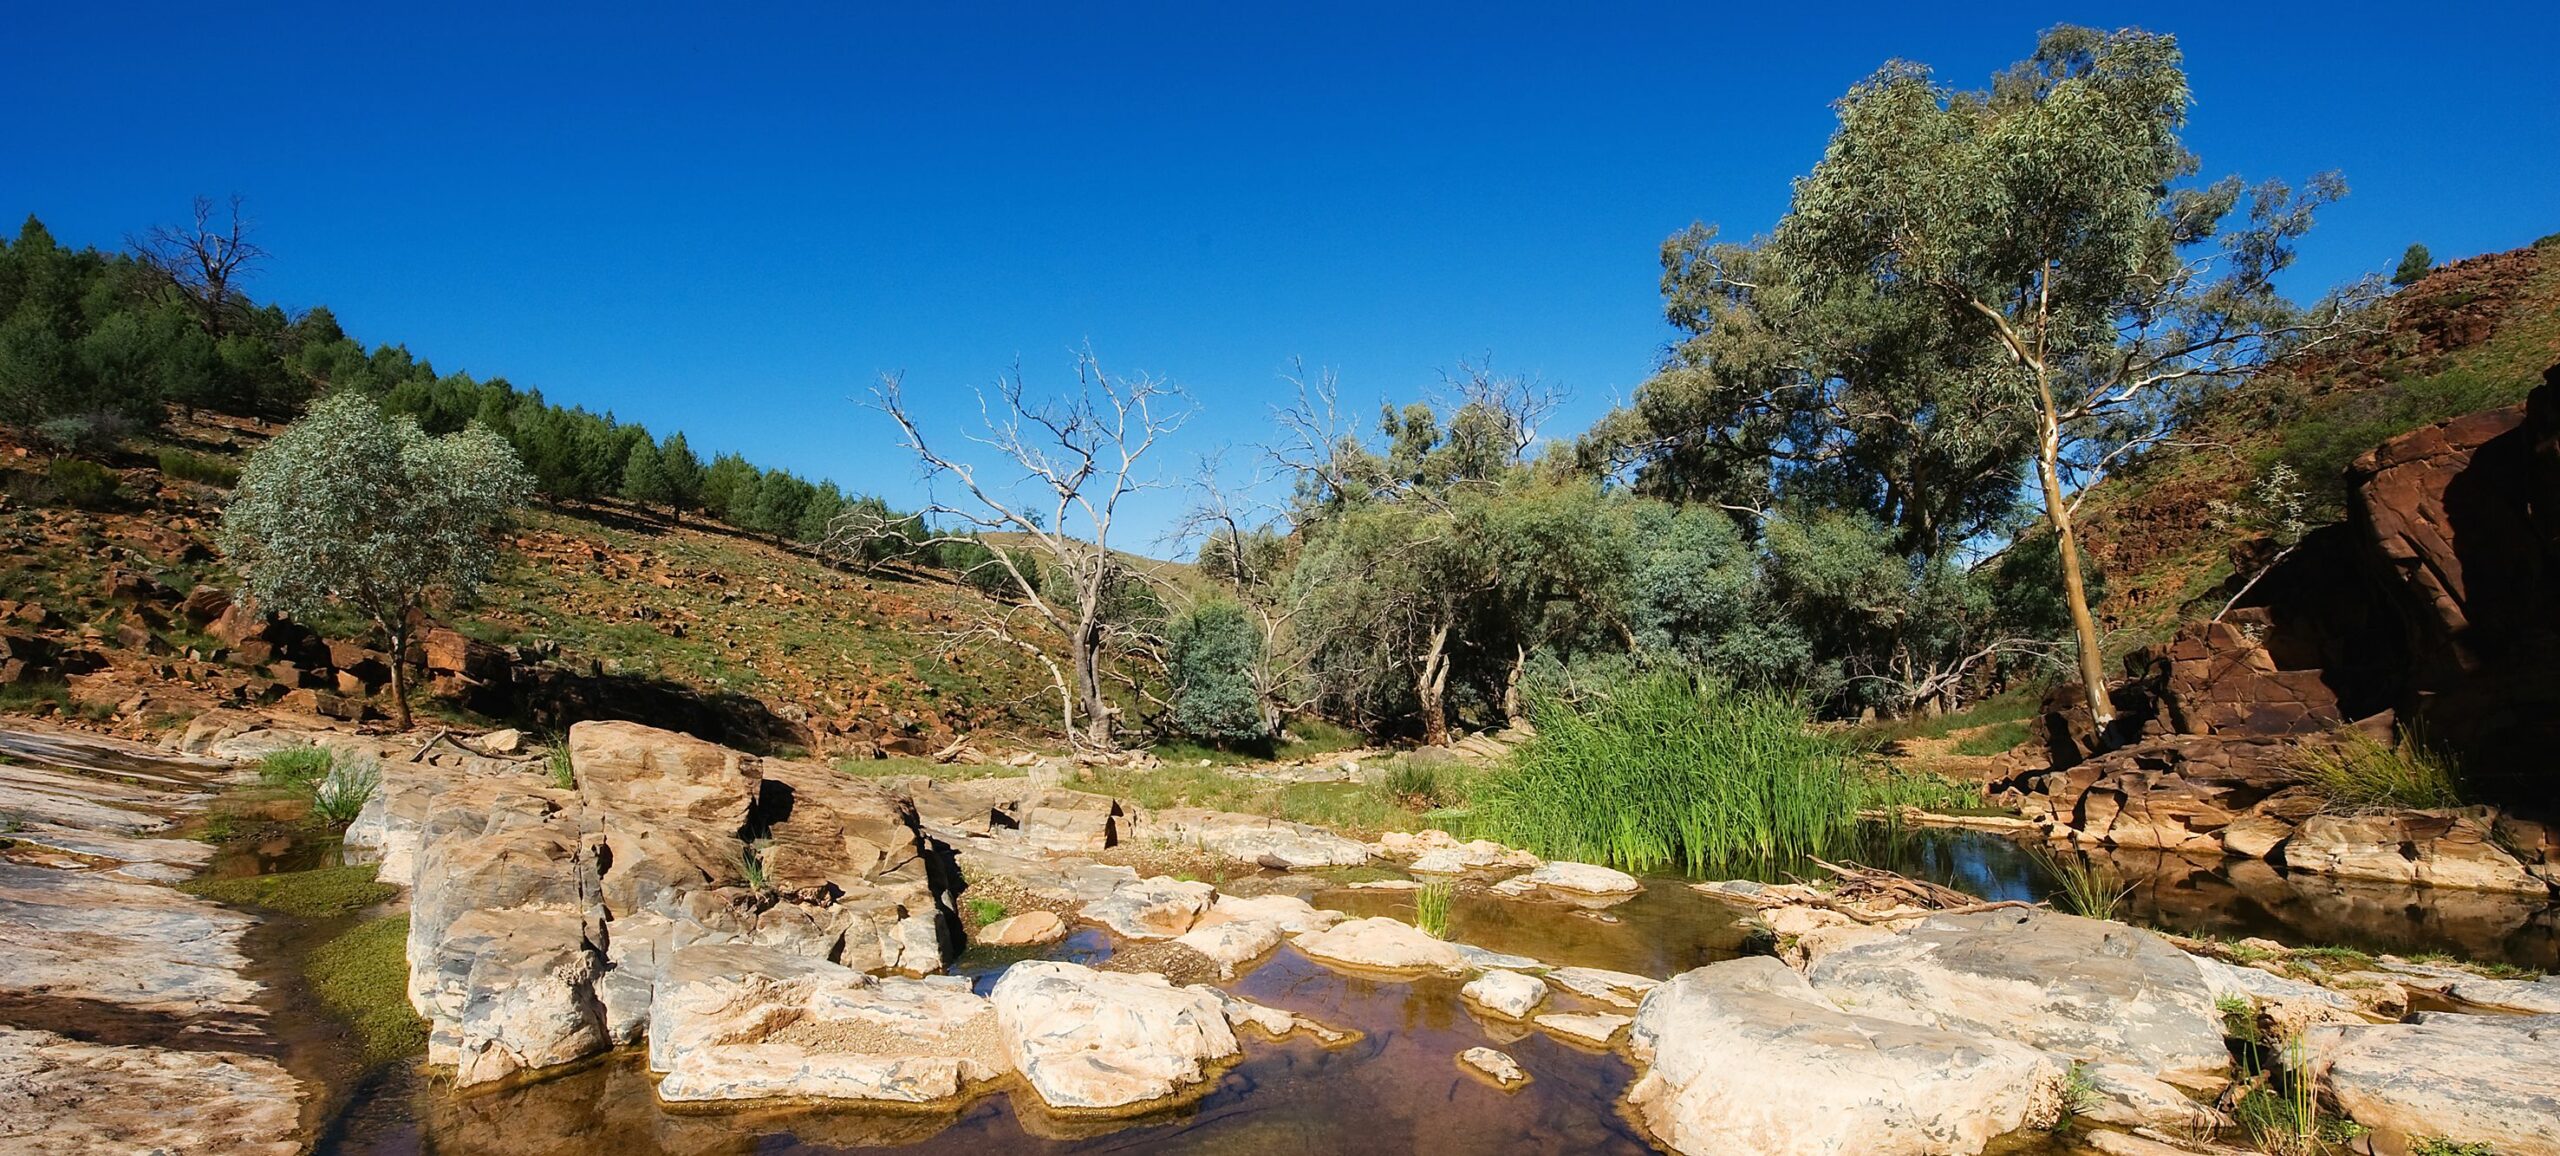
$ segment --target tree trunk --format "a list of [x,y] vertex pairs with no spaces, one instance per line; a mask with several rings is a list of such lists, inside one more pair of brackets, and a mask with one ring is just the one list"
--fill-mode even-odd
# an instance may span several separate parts
[[1077,689],[1085,714],[1086,744],[1096,750],[1109,751],[1115,748],[1112,716],[1114,712],[1106,696],[1099,670],[1101,655],[1101,623],[1089,616],[1080,622],[1071,639],[1071,654]]
[[1423,730],[1422,740],[1426,745],[1440,746],[1448,744],[1449,732],[1446,715],[1445,690],[1450,666],[1446,646],[1451,627],[1444,624],[1435,628],[1416,676],[1416,687]]
[[1521,685],[1525,671],[1526,647],[1515,645],[1515,655],[1506,672],[1502,698],[1502,706],[1506,724],[1515,726],[1522,720]]
[[2056,536],[2066,600],[2074,631],[2079,671],[2099,742],[2114,716],[2106,682],[2098,633],[2087,597],[2072,515],[2062,490],[2059,469],[2060,435],[2049,387],[2042,384],[2044,408],[2044,426],[2038,449],[2038,468],[2048,524]]
[[386,627],[391,647],[390,679],[393,692],[396,722],[401,731],[412,729],[413,721],[408,698],[408,681],[406,663],[408,640],[408,629],[404,626]]

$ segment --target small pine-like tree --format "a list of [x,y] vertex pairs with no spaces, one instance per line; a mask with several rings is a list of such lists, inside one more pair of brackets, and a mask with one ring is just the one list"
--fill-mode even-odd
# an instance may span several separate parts
[[663,462],[661,452],[656,444],[644,436],[634,440],[623,462],[619,490],[621,497],[643,506],[672,505],[675,500],[675,489]]
[[2424,278],[2433,268],[2432,255],[2423,243],[2413,243],[2405,251],[2392,278],[2392,284],[2396,287],[2407,287]]
[[690,448],[681,431],[669,434],[658,448],[658,456],[671,490],[670,503],[679,522],[685,509],[701,505],[704,485],[704,466]]
[[223,520],[219,540],[255,606],[304,616],[331,602],[366,615],[386,636],[394,656],[392,683],[399,726],[411,726],[405,661],[418,611],[435,599],[466,599],[488,576],[500,551],[495,532],[529,496],[535,484],[506,442],[477,425],[440,437],[428,437],[411,418],[388,416],[362,395],[344,391],[316,402],[302,418],[250,456]]

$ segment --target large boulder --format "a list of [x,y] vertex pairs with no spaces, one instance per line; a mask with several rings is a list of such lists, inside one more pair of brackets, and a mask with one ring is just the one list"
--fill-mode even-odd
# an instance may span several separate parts
[[2290,869],[2349,878],[2435,887],[2547,895],[2551,887],[2498,844],[2493,829],[2497,817],[2487,807],[2345,815],[2319,814],[2305,819],[2283,848],[2284,865]]
[[948,1101],[1005,1070],[992,1004],[961,985],[936,981],[872,977],[832,963],[746,945],[693,946],[677,951],[659,975],[649,1017],[649,1063],[664,1074],[657,1093],[668,1101],[809,1098],[914,1103]]
[[2503,1156],[2560,1156],[2560,1016],[2482,1016],[2422,1012],[2404,1023],[2317,1027],[2306,1036],[2312,1066],[2331,1101],[2349,1117],[2403,1145],[2428,1138],[2482,1146]]
[[1994,1137],[2052,1121],[2060,1109],[2065,1072],[2052,1056],[2017,1043],[1847,1011],[1774,958],[1752,956],[1677,975],[1647,995],[1628,1042],[1642,1073],[1627,1095],[1637,1118],[1659,1143],[1687,1156],[1749,1152],[1763,1156],[1971,1156]]
[[1321,962],[1358,969],[1400,972],[1435,972],[1455,976],[1467,971],[1466,959],[1452,944],[1432,936],[1411,925],[1390,918],[1376,917],[1342,922],[1326,930],[1302,933],[1291,941],[1299,951]]
[[754,757],[682,734],[619,721],[589,722],[571,727],[569,748],[578,789],[602,832],[608,862],[601,881],[607,907],[615,917],[642,910],[666,911],[687,890],[744,885],[746,845],[742,837],[763,790],[760,766]]
[[1183,881],[1161,875],[1119,886],[1107,895],[1085,904],[1078,913],[1084,918],[1104,925],[1117,935],[1133,939],[1170,939],[1186,934],[1215,895],[1215,888],[1208,883]]
[[2211,986],[2196,960],[2152,933],[2118,924],[2040,910],[2007,909],[1927,919],[1907,933],[1826,952],[1808,967],[1811,987],[1866,1016],[2012,1040],[2077,1060],[2123,1062],[2178,1082],[2211,1087],[2225,1081],[2230,1062]]
[[454,1066],[456,1085],[468,1086],[571,1062],[608,1050],[612,1042],[594,986],[601,964],[599,954],[586,942],[581,920],[571,911],[525,909],[468,912],[453,923],[436,949],[424,1009],[430,1019],[429,1062]]
[[1130,1108],[1165,1099],[1206,1080],[1213,1066],[1239,1053],[1239,1046],[1221,1001],[1214,992],[1176,987],[1155,974],[1108,973],[1065,962],[1024,962],[1009,967],[990,992],[1006,1055],[1043,1102],[1052,1108],[1105,1110]]

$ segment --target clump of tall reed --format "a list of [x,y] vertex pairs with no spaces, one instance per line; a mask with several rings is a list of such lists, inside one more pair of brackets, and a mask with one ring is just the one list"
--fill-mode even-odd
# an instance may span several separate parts
[[2057,900],[2071,912],[2090,919],[2115,920],[2123,903],[2134,888],[2109,867],[2089,860],[2078,854],[2038,850],[2033,854],[2058,885]]
[[1855,738],[1814,729],[1802,705],[1779,694],[1737,691],[1687,671],[1669,670],[1530,688],[1529,701],[1537,736],[1516,751],[1510,764],[1481,781],[1473,792],[1470,830],[1554,858],[1598,862],[1637,872],[1676,864],[1695,874],[1723,865],[1827,853],[1849,841],[1872,787]]
[[2418,734],[2404,734],[2396,744],[2386,743],[2358,729],[2340,731],[2334,746],[2308,745],[2300,753],[2296,766],[2307,782],[2334,806],[2350,810],[2453,807],[2463,804],[2465,792],[2460,769],[2451,757],[2427,744]]
[[1454,881],[1442,879],[1424,883],[1416,892],[1417,927],[1435,938],[1445,938],[1456,888]]

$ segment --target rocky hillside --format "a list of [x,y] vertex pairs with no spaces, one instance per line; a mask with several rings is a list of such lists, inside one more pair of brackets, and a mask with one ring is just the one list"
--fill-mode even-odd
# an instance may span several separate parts
[[[898,569],[863,575],[825,566],[803,549],[691,519],[680,526],[610,501],[529,512],[498,577],[476,605],[450,609],[413,662],[423,666],[424,710],[467,723],[506,721],[557,730],[580,718],[637,717],[750,746],[836,753],[922,753],[965,733],[1036,728],[1046,716],[1041,676],[1017,655],[981,650],[944,653],[944,639],[986,607],[984,596],[941,573]],[[213,547],[213,531],[238,461],[270,432],[254,421],[209,415],[176,419],[158,444],[130,446],[103,472],[20,445],[0,443],[0,706],[133,734],[162,734],[209,707],[265,706],[356,720],[386,705],[389,665],[357,621],[269,622],[231,607],[231,577]]]
[[2104,623],[2124,650],[2166,638],[2183,618],[2211,614],[2300,531],[2345,518],[2346,469],[2355,458],[2397,435],[2454,417],[2520,402],[2560,356],[2560,234],[2529,247],[2450,262],[2399,293],[2375,331],[2267,374],[2214,400],[2194,419],[2177,447],[2163,449],[2092,489],[2082,515],[2083,541],[2105,578]]

